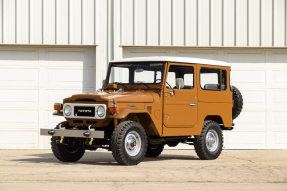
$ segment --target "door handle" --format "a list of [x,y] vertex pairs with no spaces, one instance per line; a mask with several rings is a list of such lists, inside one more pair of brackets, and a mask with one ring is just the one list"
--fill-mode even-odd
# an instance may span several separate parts
[[193,103],[190,103],[190,106],[195,106],[197,104]]

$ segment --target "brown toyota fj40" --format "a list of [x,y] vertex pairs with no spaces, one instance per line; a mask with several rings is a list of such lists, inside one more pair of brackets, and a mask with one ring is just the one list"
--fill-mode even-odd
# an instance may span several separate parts
[[170,147],[174,147],[181,143],[193,145],[199,158],[207,160],[216,159],[221,153],[223,146],[223,137],[222,130],[233,130],[233,120],[240,114],[243,104],[242,96],[239,90],[230,84],[231,66],[224,62],[193,58],[171,57],[145,57],[124,59],[110,62],[106,79],[101,90],[91,93],[74,95],[64,99],[62,103],[55,103],[54,107],[55,111],[53,115],[64,116],[67,120],[57,125],[55,129],[41,129],[40,134],[52,136],[51,141],[52,150],[56,158],[64,162],[75,162],[83,156],[86,150],[95,150],[100,147],[112,151],[113,156],[118,163],[125,165],[135,165],[142,161],[144,157],[156,157],[162,153],[165,143]]

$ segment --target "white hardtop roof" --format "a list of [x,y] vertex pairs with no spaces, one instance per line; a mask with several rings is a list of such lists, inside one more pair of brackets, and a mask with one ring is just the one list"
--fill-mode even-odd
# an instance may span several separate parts
[[229,67],[231,66],[227,63],[222,61],[218,61],[214,60],[197,58],[185,57],[174,57],[162,56],[158,56],[156,57],[141,57],[127,58],[116,60],[111,61],[110,63],[130,62],[147,62],[152,61],[150,62],[156,61],[156,62],[160,61],[173,62],[187,63],[200,64],[213,65],[220,66],[224,66]]

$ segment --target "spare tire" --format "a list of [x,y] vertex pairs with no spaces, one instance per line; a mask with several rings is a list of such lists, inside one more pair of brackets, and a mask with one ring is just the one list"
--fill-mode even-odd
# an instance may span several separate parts
[[234,86],[232,86],[233,98],[234,102],[232,110],[232,118],[233,120],[237,118],[240,114],[242,110],[243,106],[243,98],[241,93],[238,88],[237,88]]

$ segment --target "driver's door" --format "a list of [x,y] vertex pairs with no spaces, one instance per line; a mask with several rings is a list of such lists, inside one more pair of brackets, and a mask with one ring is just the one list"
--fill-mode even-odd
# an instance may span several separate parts
[[[197,122],[197,96],[196,79],[195,73],[196,69],[196,65],[192,64],[170,64],[168,71],[167,81],[167,86],[164,91],[164,103],[163,126],[164,124],[163,131],[163,135],[168,134],[168,130],[169,131],[173,129],[175,130],[179,128],[192,128]],[[182,87],[176,85],[176,79],[179,79],[179,81],[183,81],[183,86],[180,84]]]

